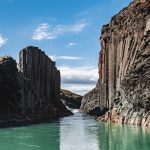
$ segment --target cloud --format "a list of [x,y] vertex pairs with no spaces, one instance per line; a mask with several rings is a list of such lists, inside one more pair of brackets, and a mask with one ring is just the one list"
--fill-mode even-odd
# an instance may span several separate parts
[[33,34],[32,39],[36,40],[49,39],[54,39],[55,37],[55,36],[50,34],[48,30],[49,29],[49,25],[47,23],[44,23],[40,24],[34,32],[34,36]]
[[58,68],[60,71],[61,72],[62,84],[77,84],[75,85],[79,84],[90,85],[95,85],[98,79],[98,72],[97,68],[88,66],[87,68],[87,66],[83,67],[78,67],[74,68],[67,66],[58,66]]
[[0,47],[1,47],[7,43],[8,39],[3,37],[1,33],[0,36]]
[[44,40],[48,39],[50,40],[55,39],[62,35],[66,33],[72,32],[73,33],[77,33],[82,31],[87,25],[88,24],[84,22],[80,22],[72,25],[58,25],[52,28],[51,26],[51,29],[48,23],[43,23],[38,26],[34,32],[33,36],[32,37],[33,40]]
[[53,55],[49,55],[50,58],[54,61],[59,60],[57,59],[62,60],[78,60],[83,59],[81,57],[69,56],[59,56]]
[[73,47],[77,45],[76,43],[71,42],[67,44],[67,47]]
[[61,66],[56,67],[60,70],[61,76],[61,88],[69,90],[80,95],[83,95],[93,89],[96,85],[96,83],[98,79],[98,71],[96,67],[90,66],[77,67]]
[[95,87],[95,85],[87,85],[89,86],[82,84],[78,85],[80,84],[70,84],[72,85],[67,84],[63,84],[61,88],[63,89],[67,89],[71,91],[80,95],[85,95],[83,94],[87,93]]

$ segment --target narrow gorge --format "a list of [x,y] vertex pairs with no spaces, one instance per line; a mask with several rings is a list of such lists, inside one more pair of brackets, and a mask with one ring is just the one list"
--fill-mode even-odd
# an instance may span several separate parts
[[30,0],[30,4],[28,0],[0,0],[0,14],[1,18],[0,31],[0,150],[150,150],[150,0],[70,0],[66,1],[60,0]]
[[[103,26],[101,35],[100,39],[101,45],[101,49],[99,55],[99,62],[98,66],[99,72],[99,79],[97,83],[96,88],[91,91],[84,96],[80,110],[92,114],[92,112],[100,117],[97,120],[110,121],[123,124],[130,124],[146,126],[150,126],[150,61],[150,4],[149,0],[134,0],[129,6],[125,8],[116,15],[112,17],[110,23]],[[93,112],[98,109],[98,112]]]

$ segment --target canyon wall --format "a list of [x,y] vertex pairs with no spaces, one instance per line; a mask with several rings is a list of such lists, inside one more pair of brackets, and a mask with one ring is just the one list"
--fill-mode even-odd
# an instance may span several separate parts
[[[150,50],[149,44],[150,16],[150,2],[147,0],[135,0],[126,8],[121,11],[120,13],[113,17],[110,23],[104,26],[103,26],[101,38],[100,37],[101,43],[101,48],[99,60],[99,71],[100,93],[100,97],[101,105],[105,107],[111,108],[111,107],[114,102],[114,100],[121,96],[122,101],[126,100],[133,103],[139,101],[137,102],[147,101],[139,97],[138,99],[139,92],[144,94],[144,89],[148,91],[149,89],[146,84],[149,80],[145,74],[149,75],[144,71],[148,71]],[[141,81],[143,80],[148,80],[146,81]]]
[[37,47],[30,46],[20,51],[18,68],[17,70],[17,65],[15,61],[10,57],[2,57],[0,61],[0,81],[4,86],[0,88],[0,102],[2,107],[4,104],[3,112],[0,118],[3,125],[3,121],[12,121],[16,120],[19,122],[28,122],[41,121],[54,118],[63,117],[72,113],[68,110],[66,108],[60,100],[60,73],[57,69],[54,62],[42,51]]
[[99,90],[96,94],[99,95],[99,106],[101,110],[105,108],[109,110],[104,116],[99,119],[106,120],[110,120],[114,122],[134,124],[150,126],[150,0],[134,0],[129,6],[125,8],[116,15],[111,19],[110,23],[103,26],[101,35],[100,40],[101,44],[101,48],[99,56],[99,62],[98,66],[99,70]]
[[100,88],[100,99],[102,107],[107,107],[110,111],[105,114],[101,119],[106,121],[111,120],[112,122],[133,124],[136,125],[150,126],[150,0],[134,0],[127,8],[123,9],[120,13],[113,17],[110,23],[102,27],[101,43],[102,47],[100,53],[99,66]]
[[104,112],[108,109],[106,108],[101,108],[100,105],[100,97],[99,93],[100,91],[99,86],[99,82],[98,80],[96,87],[84,95],[82,99],[81,104],[80,110],[81,112],[85,112],[91,115],[95,115],[98,116],[104,114]]

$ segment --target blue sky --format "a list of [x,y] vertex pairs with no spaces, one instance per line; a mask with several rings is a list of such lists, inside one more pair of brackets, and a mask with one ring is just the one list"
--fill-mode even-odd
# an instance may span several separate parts
[[68,89],[79,94],[83,94],[87,92],[95,86],[98,77],[97,68],[98,60],[98,56],[100,48],[100,44],[99,39],[101,32],[101,27],[110,21],[111,17],[117,13],[131,2],[131,0],[0,0],[0,16],[1,20],[0,27],[0,56],[5,55],[10,55],[18,61],[18,55],[20,50],[25,47],[29,45],[37,46],[44,51],[54,60],[55,60],[58,68],[60,69],[62,77],[62,88]]

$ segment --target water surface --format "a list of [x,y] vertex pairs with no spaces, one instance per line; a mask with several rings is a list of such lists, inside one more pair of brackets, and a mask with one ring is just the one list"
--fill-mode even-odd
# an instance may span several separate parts
[[145,128],[138,127],[132,126],[124,126],[112,124],[104,123],[99,123],[95,122],[93,117],[83,114],[76,112],[74,116],[70,116],[51,123],[42,124],[38,125],[34,125],[23,127],[0,129],[0,150],[150,150],[150,130]]

